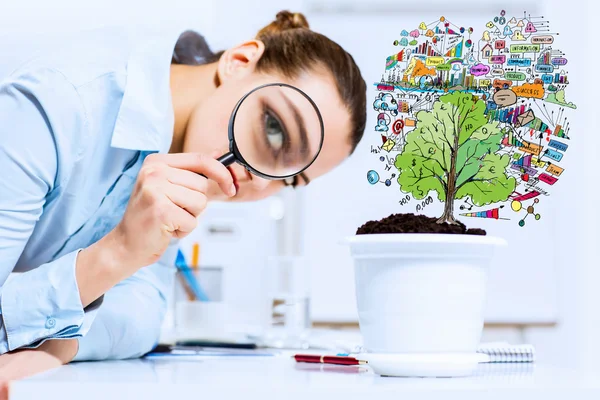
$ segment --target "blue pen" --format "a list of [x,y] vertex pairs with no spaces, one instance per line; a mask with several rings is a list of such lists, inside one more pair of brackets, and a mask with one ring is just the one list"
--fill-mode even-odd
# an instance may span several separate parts
[[183,253],[179,248],[176,259],[175,265],[182,274],[187,283],[197,299],[201,301],[209,301],[209,299],[191,271],[186,262]]

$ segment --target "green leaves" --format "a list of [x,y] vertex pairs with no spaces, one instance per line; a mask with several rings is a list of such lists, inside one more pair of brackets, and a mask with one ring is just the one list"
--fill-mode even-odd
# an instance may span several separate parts
[[457,158],[457,177],[456,186],[458,187],[465,181],[476,174],[481,167],[481,161],[483,156],[487,154],[494,153],[499,149],[499,145],[503,137],[503,133],[498,127],[497,121],[483,125],[471,134],[470,138],[465,141],[458,151]]
[[[435,190],[438,194],[438,199],[444,202],[446,195],[446,187],[447,183],[445,179],[444,172],[439,166],[434,159],[405,151],[396,157],[395,164],[396,168],[400,171],[398,180],[401,190],[405,193],[410,193],[417,199],[423,199],[431,190]],[[407,142],[406,146],[410,146]]]
[[447,173],[450,167],[450,144],[446,139],[446,133],[445,126],[440,123],[434,113],[422,111],[417,114],[417,128],[407,135],[406,143],[401,154],[396,157],[395,166],[400,170],[398,181],[402,191],[406,193],[410,193],[417,199],[423,199],[431,189],[438,192],[438,197],[441,201],[445,201],[447,185]]
[[474,205],[479,206],[506,200],[511,193],[515,190],[516,184],[515,178],[507,176],[505,170],[511,158],[507,155],[500,155],[492,153],[485,155],[476,173],[463,181],[457,188],[455,199],[459,199],[469,195]]
[[[515,190],[516,180],[506,175],[505,171],[510,161],[510,157],[496,154],[499,149],[503,134],[496,121],[488,123],[485,113],[485,102],[466,92],[453,92],[441,96],[433,105],[432,111],[418,111],[416,128],[407,134],[403,152],[395,158],[395,166],[399,171],[398,182],[402,192],[411,193],[417,200],[426,197],[430,191],[437,191],[439,201],[445,201],[450,194],[455,200],[469,195],[476,206],[504,200]],[[452,174],[454,185],[454,193],[448,193],[449,187],[448,181]],[[453,156],[455,160],[455,170],[451,171]]]
[[440,96],[439,101],[441,104],[445,104],[450,107],[450,117],[454,125],[454,131],[452,137],[457,131],[459,134],[459,141],[458,145],[461,146],[465,141],[469,139],[473,132],[478,129],[488,121],[485,115],[485,103],[477,97],[466,92],[453,92]]

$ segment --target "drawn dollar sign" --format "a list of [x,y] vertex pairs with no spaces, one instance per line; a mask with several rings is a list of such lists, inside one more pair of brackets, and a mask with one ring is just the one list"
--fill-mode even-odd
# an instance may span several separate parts
[[415,165],[416,167],[416,159],[413,158],[412,163],[413,168]]

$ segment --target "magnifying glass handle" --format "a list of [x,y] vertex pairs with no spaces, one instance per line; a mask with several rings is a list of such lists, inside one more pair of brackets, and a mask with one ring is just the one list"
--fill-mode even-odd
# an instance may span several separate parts
[[[230,165],[235,162],[236,158],[234,154],[231,152],[229,152],[216,159],[220,162],[226,167]],[[199,173],[200,176],[207,177],[203,174]]]
[[235,155],[231,152],[229,152],[216,159],[220,162],[225,166],[229,166],[230,165],[237,160],[236,159]]

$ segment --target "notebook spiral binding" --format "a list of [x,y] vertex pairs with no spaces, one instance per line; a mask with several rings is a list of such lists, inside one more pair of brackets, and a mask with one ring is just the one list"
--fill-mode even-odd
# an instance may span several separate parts
[[530,345],[513,345],[515,346],[499,347],[491,347],[481,346],[476,352],[488,355],[490,359],[489,362],[494,363],[531,363],[535,361],[535,348]]
[[533,363],[518,362],[514,363],[494,363],[491,362],[487,363],[480,363],[475,371],[474,375],[480,379],[489,379],[498,382],[498,381],[509,382],[522,382],[533,378],[536,365]]

